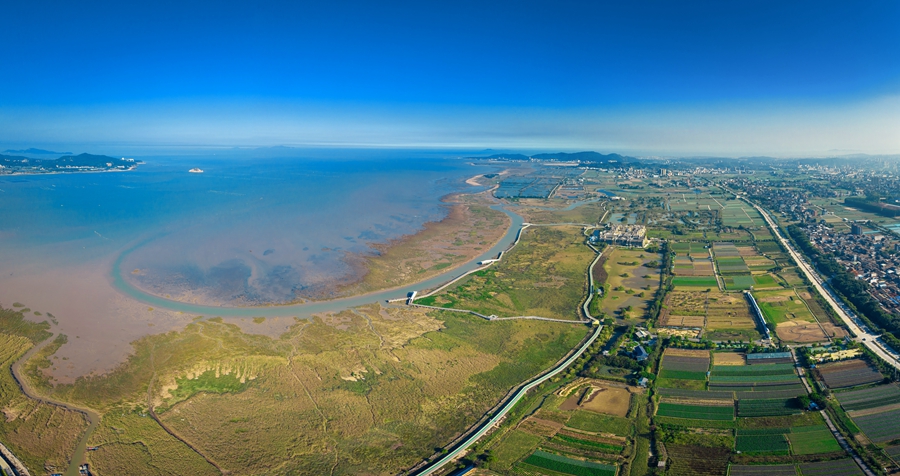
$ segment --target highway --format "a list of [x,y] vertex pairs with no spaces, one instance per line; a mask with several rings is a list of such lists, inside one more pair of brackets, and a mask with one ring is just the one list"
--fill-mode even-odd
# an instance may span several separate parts
[[844,323],[854,336],[854,340],[860,342],[894,368],[900,369],[900,354],[880,342],[879,335],[871,332],[831,291],[827,284],[815,270],[781,233],[779,228],[766,210],[742,196],[738,197],[755,208],[762,216],[775,236],[781,243],[807,278]]

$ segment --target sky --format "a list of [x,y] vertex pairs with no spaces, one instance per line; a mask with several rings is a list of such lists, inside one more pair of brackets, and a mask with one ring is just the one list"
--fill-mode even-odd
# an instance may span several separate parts
[[0,148],[53,147],[68,148],[159,146],[217,147],[290,145],[301,146],[492,148],[532,150],[592,150],[649,155],[838,155],[846,153],[900,154],[900,2],[760,1],[695,2],[519,1],[390,2],[306,1],[50,2],[35,0],[3,2],[0,11],[6,20],[0,34]]

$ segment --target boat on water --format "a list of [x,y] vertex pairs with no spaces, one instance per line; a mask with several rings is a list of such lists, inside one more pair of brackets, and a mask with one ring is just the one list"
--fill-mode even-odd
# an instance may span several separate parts
[[204,171],[202,169],[198,168],[193,168],[188,171],[191,173],[203,173]]

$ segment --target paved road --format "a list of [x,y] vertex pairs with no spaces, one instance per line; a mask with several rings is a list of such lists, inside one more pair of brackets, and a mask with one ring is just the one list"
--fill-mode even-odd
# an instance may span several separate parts
[[829,287],[814,269],[781,233],[778,227],[767,211],[744,197],[740,198],[752,206],[761,214],[776,237],[782,244],[807,278],[853,334],[855,340],[860,342],[894,368],[900,369],[900,354],[880,342],[879,335],[872,333],[833,295]]
[[[555,367],[519,388],[497,411],[488,421],[483,424],[450,451],[439,459],[412,473],[420,476],[431,475],[453,461],[484,435],[497,425],[516,404],[525,396],[527,392],[565,370],[569,365],[581,356],[600,334],[604,326],[596,325],[592,334],[577,350]],[[587,319],[595,323],[599,322],[587,313],[588,304],[592,298],[592,294],[588,292],[587,301],[583,307]],[[594,266],[602,253],[598,254],[588,268],[588,275],[592,276]]]

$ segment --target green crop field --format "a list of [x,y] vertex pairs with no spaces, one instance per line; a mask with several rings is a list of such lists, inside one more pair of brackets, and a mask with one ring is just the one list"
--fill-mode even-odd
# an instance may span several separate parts
[[756,284],[753,276],[747,275],[737,275],[735,276],[729,276],[724,278],[726,289],[731,290],[748,290]]
[[778,285],[774,277],[773,276],[766,274],[761,275],[753,275],[753,284],[755,287],[762,288],[775,287]]
[[738,400],[738,416],[743,417],[753,417],[778,416],[796,414],[802,411],[799,407],[794,399],[756,399],[752,400]]
[[657,415],[664,416],[688,419],[715,420],[732,420],[734,417],[734,406],[702,406],[667,403],[659,403]]
[[508,469],[517,461],[523,458],[534,450],[542,441],[541,437],[519,430],[513,430],[507,434],[500,444],[492,449],[492,453],[495,459],[490,466],[504,469]]
[[623,436],[630,436],[633,432],[633,424],[631,420],[624,418],[599,414],[583,410],[578,410],[572,416],[566,424],[569,427],[581,430],[593,432],[603,432]]
[[782,434],[760,435],[739,435],[735,439],[735,450],[744,453],[778,453],[787,454],[790,450],[790,446]]
[[616,466],[573,459],[539,450],[538,450],[524,460],[524,464],[540,468],[548,469],[557,473],[579,476],[615,476],[617,471]]
[[674,278],[673,279],[673,285],[682,288],[707,288],[718,289],[717,281],[715,277],[695,277],[679,276]]
[[791,433],[786,436],[790,442],[792,451],[795,455],[805,455],[835,452],[841,451],[841,447],[834,437],[831,431],[826,426],[809,427],[793,428]]

